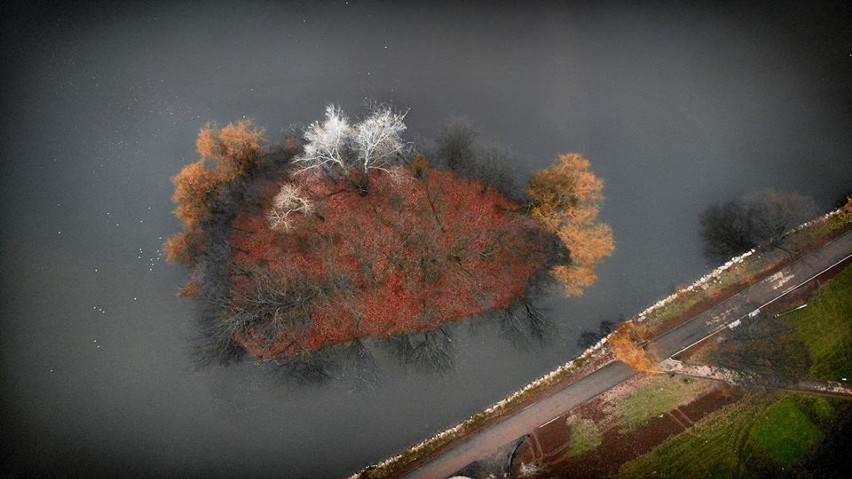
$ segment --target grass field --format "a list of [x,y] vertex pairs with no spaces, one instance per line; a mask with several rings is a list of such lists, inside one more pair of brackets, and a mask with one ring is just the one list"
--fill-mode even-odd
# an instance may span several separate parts
[[821,441],[824,435],[808,417],[801,411],[790,397],[784,397],[773,404],[764,411],[764,416],[752,427],[749,439],[753,446],[767,453],[775,464],[784,467],[789,467],[800,457]]
[[808,347],[812,362],[809,372],[811,378],[837,381],[846,378],[852,381],[852,267],[846,267],[843,271],[831,280],[806,307],[787,316],[794,326],[796,333]]
[[635,430],[648,424],[652,418],[657,417],[681,405],[687,404],[699,395],[702,391],[706,390],[705,381],[682,377],[655,376],[648,379],[648,383],[623,397],[613,399],[612,403],[618,413],[622,416],[621,429],[626,432]]
[[602,433],[598,426],[593,420],[576,418],[568,418],[568,425],[570,428],[570,455],[579,455],[596,448],[602,443]]
[[748,457],[741,457],[741,452],[748,441],[750,431],[757,418],[752,409],[738,403],[721,409],[710,415],[693,428],[689,434],[682,434],[671,437],[651,452],[623,465],[619,472],[619,477],[742,477],[744,472],[743,462]]
[[[824,436],[832,427],[839,413],[848,412],[848,405],[839,399],[829,399],[794,393],[756,394],[711,414],[687,432],[671,437],[649,453],[623,465],[618,477],[766,477],[792,465],[815,450]],[[822,417],[810,417],[820,413]]]

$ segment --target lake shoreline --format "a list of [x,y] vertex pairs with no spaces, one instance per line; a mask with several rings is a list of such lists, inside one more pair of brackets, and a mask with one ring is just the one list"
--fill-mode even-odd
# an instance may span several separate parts
[[[623,323],[639,322],[652,325],[650,336],[655,337],[734,295],[738,291],[766,278],[805,255],[841,236],[852,228],[852,200],[844,206],[803,225],[787,234],[783,241],[800,245],[796,255],[773,256],[767,250],[753,250],[733,259],[692,284],[659,301]],[[364,478],[397,477],[411,472],[470,436],[498,423],[529,406],[550,396],[592,373],[617,361],[614,350],[606,343],[612,333],[574,359],[545,375],[501,401],[451,428],[445,430],[395,456],[353,474],[350,479]],[[762,256],[772,256],[769,262]]]

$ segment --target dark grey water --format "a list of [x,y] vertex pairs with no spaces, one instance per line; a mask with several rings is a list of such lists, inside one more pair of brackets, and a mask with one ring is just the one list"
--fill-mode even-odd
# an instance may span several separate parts
[[[202,6],[176,2],[71,8],[55,5],[2,8],[2,228],[0,232],[3,473],[50,472],[90,475],[125,473],[299,477],[340,477],[391,454],[467,416],[576,354],[579,331],[635,312],[707,271],[697,238],[697,214],[709,204],[769,186],[810,195],[825,209],[852,186],[852,74],[852,37],[849,6],[771,3],[764,7],[592,7],[427,4],[401,7],[352,0],[318,5],[304,3],[224,2]],[[558,152],[578,151],[589,157],[605,181],[608,200],[602,216],[614,229],[618,251],[599,268],[600,280],[582,299],[549,301],[550,313],[559,318],[561,335],[549,347],[518,350],[499,337],[494,327],[457,327],[457,371],[443,378],[406,372],[385,364],[381,386],[356,396],[339,384],[301,388],[273,387],[253,364],[193,371],[188,352],[193,305],[173,296],[186,277],[182,268],[163,264],[161,240],[180,228],[172,214],[170,177],[194,157],[194,133],[208,120],[224,123],[250,115],[277,141],[291,128],[319,118],[327,101],[354,113],[366,97],[408,108],[410,132],[428,137],[449,117],[463,115],[514,149],[524,175],[551,162]]]

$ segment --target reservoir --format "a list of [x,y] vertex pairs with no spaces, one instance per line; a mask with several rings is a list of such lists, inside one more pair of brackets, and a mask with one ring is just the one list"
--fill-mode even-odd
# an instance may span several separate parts
[[[768,188],[808,195],[825,211],[852,189],[852,31],[848,4],[767,2],[746,7],[700,6],[648,7],[466,2],[392,4],[351,0],[334,2],[134,2],[77,7],[33,4],[13,10],[3,19],[2,154],[0,237],[0,326],[3,472],[14,475],[229,477],[342,477],[393,454],[473,414],[580,353],[579,334],[632,315],[714,267],[703,258],[697,216],[709,205]],[[273,143],[320,118],[331,101],[351,114],[362,113],[366,101],[389,102],[408,113],[406,139],[427,148],[443,123],[462,116],[512,151],[522,182],[562,152],[578,152],[589,158],[607,197],[600,219],[612,227],[617,249],[598,269],[599,281],[580,298],[544,297],[539,303],[555,321],[557,334],[545,345],[516,345],[502,337],[496,324],[473,320],[452,325],[455,370],[442,376],[409,370],[379,351],[380,380],[376,386],[355,392],[342,381],[302,386],[280,383],[250,361],[235,366],[198,368],[191,359],[196,305],[174,295],[187,279],[184,268],[165,263],[162,242],[181,228],[173,214],[171,177],[195,158],[196,131],[211,120],[221,125],[250,116]]]

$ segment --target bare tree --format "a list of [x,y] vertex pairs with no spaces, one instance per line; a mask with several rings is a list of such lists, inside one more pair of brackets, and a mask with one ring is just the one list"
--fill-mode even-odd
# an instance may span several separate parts
[[794,326],[788,318],[769,318],[758,316],[728,333],[718,350],[711,354],[710,360],[717,365],[743,372],[745,377],[760,385],[769,386],[787,383],[794,379],[806,376],[812,362],[807,347],[796,334]]
[[245,324],[237,320],[222,320],[218,309],[207,307],[202,313],[197,325],[197,334],[192,352],[193,361],[199,367],[207,366],[214,363],[222,365],[228,365],[240,362],[246,356],[246,351],[233,340],[234,334],[245,329]]
[[700,216],[701,236],[704,246],[704,255],[712,261],[721,262],[745,252],[756,246],[756,243],[751,232],[748,208],[743,203],[730,201],[725,203],[712,205],[705,210]]
[[267,216],[271,229],[286,232],[291,230],[294,226],[294,219],[293,214],[298,213],[304,215],[308,215],[314,211],[314,204],[304,193],[301,187],[292,183],[285,183],[281,188],[278,194],[274,197],[273,206]]
[[482,147],[475,177],[481,180],[484,184],[492,187],[499,192],[520,203],[525,200],[524,193],[517,180],[520,175],[514,165],[518,162],[508,147],[497,143],[493,143]]
[[[391,107],[383,105],[374,106],[366,118],[353,125],[337,106],[329,105],[326,110],[325,121],[312,123],[305,132],[305,142],[303,154],[293,160],[302,166],[302,171],[313,169],[320,169],[342,175],[353,181],[362,195],[367,195],[369,187],[369,175],[371,170],[386,170],[390,166],[401,163],[405,158],[405,146],[400,135],[406,128],[404,123],[405,115],[394,112]],[[354,170],[358,175],[357,180],[351,178],[350,174]]]
[[521,201],[523,194],[517,183],[518,174],[512,166],[515,160],[507,147],[482,138],[480,133],[467,119],[457,119],[444,126],[438,136],[435,157],[438,165],[448,168],[463,177],[475,179],[483,183],[486,189],[489,185],[505,195],[517,201]]
[[476,155],[475,148],[479,133],[468,120],[458,119],[444,126],[438,137],[436,157],[440,163],[452,170],[458,172],[467,172],[473,170]]
[[814,217],[816,213],[816,207],[811,199],[794,193],[780,193],[770,190],[747,196],[741,200],[712,205],[701,214],[700,223],[705,255],[709,260],[721,262],[745,252],[762,244],[767,244],[781,248],[779,241],[785,233]]
[[442,327],[435,330],[425,332],[423,341],[419,346],[415,348],[413,360],[414,364],[422,370],[429,372],[445,373],[451,370],[453,366],[453,361],[451,353],[452,349],[452,340],[450,335]]
[[814,218],[817,213],[816,206],[811,198],[792,193],[779,193],[772,190],[768,190],[754,194],[748,198],[748,204],[751,211],[751,215],[756,238],[760,241],[765,242],[775,240],[794,228]]
[[324,348],[316,351],[306,351],[299,355],[283,357],[266,363],[269,372],[277,381],[284,385],[298,385],[323,384],[335,377],[335,372],[340,368],[340,351],[336,348]]

